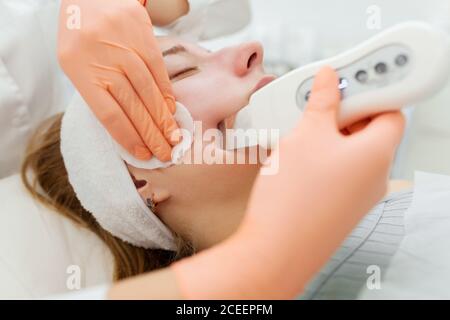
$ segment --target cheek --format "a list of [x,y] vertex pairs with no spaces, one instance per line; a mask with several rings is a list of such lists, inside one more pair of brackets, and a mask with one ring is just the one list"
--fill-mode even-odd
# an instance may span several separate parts
[[226,77],[208,77],[201,74],[175,82],[173,86],[174,93],[177,100],[188,108],[195,120],[202,121],[205,127],[215,127],[221,121],[228,117],[232,116],[248,103],[249,93],[250,92],[249,85],[240,79],[237,79],[230,76]]

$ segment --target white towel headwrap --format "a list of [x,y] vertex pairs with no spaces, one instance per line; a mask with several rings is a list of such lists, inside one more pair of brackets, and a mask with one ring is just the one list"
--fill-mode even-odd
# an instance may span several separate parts
[[[101,226],[115,236],[134,245],[149,249],[161,249],[172,250],[176,249],[173,235],[170,231],[145,204],[138,193],[122,157],[123,150],[118,150],[118,146],[94,115],[80,95],[76,94],[63,117],[61,129],[61,150],[70,183],[83,207],[93,215]],[[181,110],[182,118],[186,116],[186,109],[181,105],[177,104],[177,113]],[[158,163],[152,162],[149,167],[158,167]],[[159,163],[160,167],[168,164]],[[145,163],[142,167],[147,167]]]

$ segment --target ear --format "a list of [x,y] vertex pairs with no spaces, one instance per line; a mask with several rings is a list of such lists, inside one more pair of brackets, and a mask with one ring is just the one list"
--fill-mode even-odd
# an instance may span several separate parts
[[156,181],[152,181],[151,176],[149,170],[145,170],[133,167],[128,165],[129,172],[137,190],[144,202],[148,199],[151,199],[155,205],[157,205],[169,199],[171,194],[168,189],[158,186]]

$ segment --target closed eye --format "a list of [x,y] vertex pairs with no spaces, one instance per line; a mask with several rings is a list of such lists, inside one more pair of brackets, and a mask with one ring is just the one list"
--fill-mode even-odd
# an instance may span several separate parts
[[189,67],[173,74],[169,77],[171,81],[173,80],[177,81],[189,76],[199,71],[199,68],[197,67]]

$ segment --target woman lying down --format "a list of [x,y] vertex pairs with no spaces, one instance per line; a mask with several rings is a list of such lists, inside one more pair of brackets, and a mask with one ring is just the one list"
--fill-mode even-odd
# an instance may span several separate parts
[[[124,163],[119,157],[106,132],[80,99],[71,105],[65,115],[59,114],[44,123],[31,141],[22,170],[22,178],[28,190],[41,201],[53,207],[63,215],[98,235],[110,249],[115,261],[114,280],[122,279],[167,266],[173,262],[215,245],[234,233],[243,216],[252,185],[260,167],[260,164],[211,165],[203,164],[189,165],[185,164],[152,170],[140,169]],[[231,127],[234,115],[248,103],[249,98],[261,83],[267,83],[273,78],[265,73],[262,66],[263,48],[257,43],[248,43],[214,52],[210,52],[194,44],[167,37],[159,40],[176,99],[188,108],[194,120],[201,120],[205,129],[216,128],[222,124]],[[304,292],[303,298],[354,298],[366,281],[368,264],[386,267],[403,237],[403,215],[411,200],[411,192],[407,191],[391,195],[373,209],[349,237],[329,263]],[[224,155],[238,151],[215,150]]]

